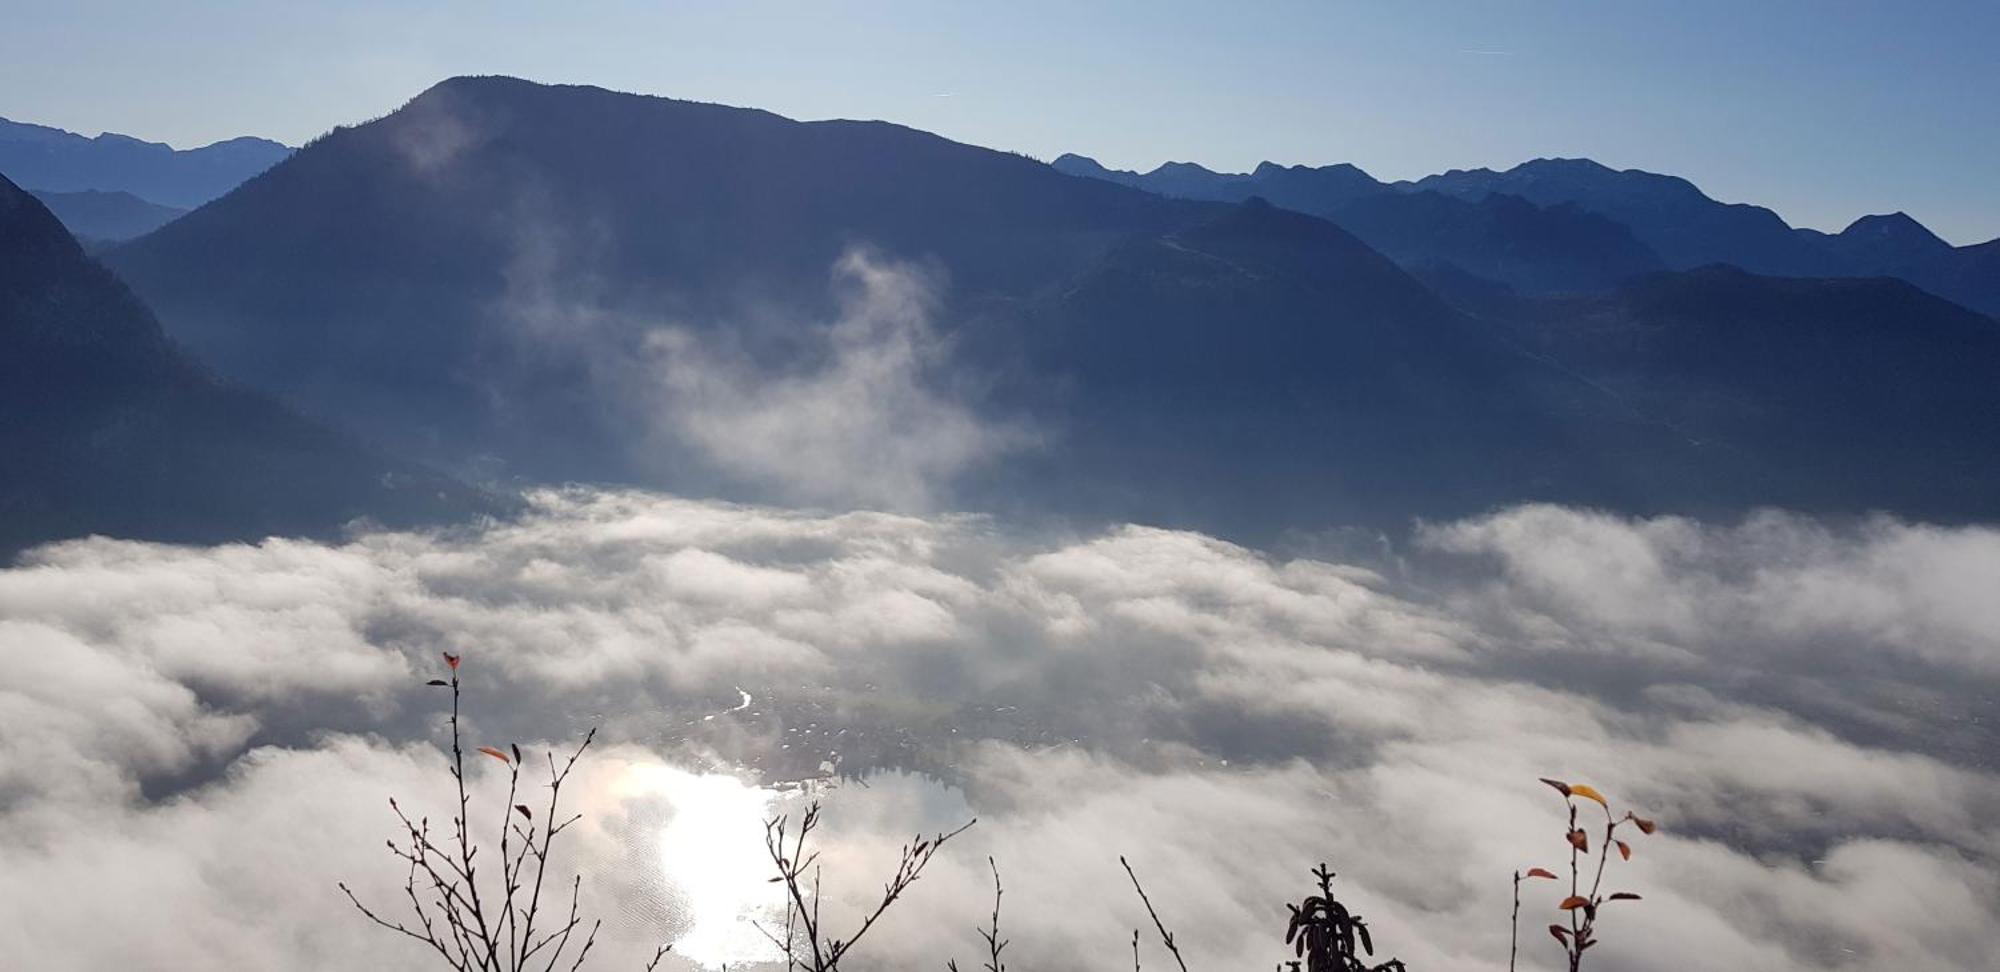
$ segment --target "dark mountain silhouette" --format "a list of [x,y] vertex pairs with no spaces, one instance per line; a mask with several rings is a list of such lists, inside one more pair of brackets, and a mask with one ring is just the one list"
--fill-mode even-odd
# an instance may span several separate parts
[[1602,290],[1634,275],[1665,268],[1660,258],[1621,224],[1572,205],[1537,205],[1503,193],[1470,200],[1438,193],[1403,193],[1349,164],[1309,167],[1262,163],[1250,174],[1220,174],[1192,164],[1171,163],[1146,174],[1107,170],[1093,160],[1073,154],[1060,157],[1052,164],[1062,172],[1110,181],[1180,198],[1237,202],[1256,196],[1279,206],[1327,218],[1412,270],[1447,265],[1523,292]]
[[1017,335],[1042,382],[1014,392],[1023,411],[1046,411],[1069,438],[996,487],[1003,494],[1061,482],[1065,505],[1254,534],[1272,523],[1395,522],[1539,497],[1644,510],[1707,497],[1720,484],[1702,483],[1701,456],[1671,431],[1512,344],[1502,332],[1453,309],[1396,265],[1332,223],[1253,200],[1198,226],[1122,245],[1041,307]]
[[49,211],[30,195],[0,177],[0,456],[0,554],[43,540],[97,533],[173,541],[251,539],[274,533],[328,533],[356,516],[402,524],[493,507],[473,491],[410,465],[387,462],[260,395],[211,377],[174,348],[146,308],[107,270],[86,256]]
[[22,188],[60,192],[95,190],[127,192],[153,203],[178,208],[194,208],[223,194],[289,155],[291,148],[260,138],[240,137],[185,151],[111,132],[88,138],[61,129],[0,119],[0,171]]
[[1744,204],[1725,204],[1713,200],[1685,179],[1636,170],[1614,170],[1588,159],[1536,159],[1500,173],[1489,169],[1455,170],[1408,183],[1408,187],[1477,201],[1495,193],[1517,196],[1543,206],[1569,203],[1620,222],[1658,253],[1670,268],[1686,268],[1724,262],[1757,273],[1798,276],[1823,276],[1834,269],[1827,256],[1768,209]]
[[1168,162],[1145,174],[1124,170],[1108,170],[1091,158],[1067,153],[1050,164],[1066,174],[1102,179],[1170,197],[1210,201],[1241,202],[1257,196],[1281,207],[1321,215],[1354,200],[1389,192],[1388,187],[1357,167],[1345,163],[1318,167],[1284,166],[1266,161],[1249,174],[1218,173],[1194,163]]
[[1520,343],[1590,379],[1636,410],[1665,422],[1738,468],[1744,497],[1794,509],[1847,512],[1873,507],[1945,521],[1994,515],[2000,474],[2000,400],[1992,377],[2000,364],[2000,323],[1895,279],[1786,279],[1753,275],[1731,266],[1643,277],[1607,296],[1486,304],[1492,319]]
[[1817,235],[1823,249],[1856,271],[1869,270],[1886,271],[1900,276],[1902,271],[1924,266],[1946,255],[1954,248],[1907,214],[1899,212],[1893,214],[1865,216],[1856,220],[1838,235]]
[[1659,257],[1621,224],[1566,203],[1543,208],[1513,195],[1494,194],[1473,203],[1431,192],[1382,194],[1359,199],[1324,214],[1383,253],[1408,266],[1446,264],[1526,293],[1604,290],[1637,275],[1665,268]]
[[76,192],[57,192],[36,190],[31,193],[51,210],[71,233],[87,246],[127,240],[143,235],[184,214],[188,210],[155,204],[126,192],[91,190]]
[[1567,204],[1620,221],[1676,270],[1723,262],[1759,274],[1806,277],[1895,276],[1986,314],[2000,313],[2000,241],[1954,249],[1905,214],[1864,217],[1836,236],[1788,226],[1778,215],[1763,207],[1717,202],[1685,179],[1636,170],[1615,170],[1586,159],[1536,159],[1500,173],[1489,169],[1455,170],[1397,186],[1476,200],[1496,194],[1515,195],[1544,206]]
[[830,317],[829,267],[858,244],[942,267],[955,298],[1018,297],[1061,281],[1131,232],[1156,232],[1195,219],[1200,207],[1059,174],[1038,162],[875,121],[795,122],[767,112],[499,78],[457,78],[437,85],[386,118],[329,134],[238,191],[106,256],[205,361],[412,453],[456,463],[497,458],[508,471],[545,479],[650,479],[655,457],[633,455],[640,432],[590,370],[594,357],[633,354],[649,328],[781,317],[795,324]]
[[[1618,379],[1656,353],[1670,372],[1680,347],[1642,342],[1672,305],[1713,323],[1758,318],[1715,344],[1764,335],[1734,351],[1771,370],[1844,367],[1905,314],[1955,320],[1954,335],[1985,320],[1893,283],[1836,329],[1774,324],[1817,319],[1829,283],[1739,284],[1728,274],[1683,274],[1597,298],[1525,299],[1479,270],[1553,287],[1535,264],[1539,246],[1598,284],[1647,264],[1644,248],[1584,206],[1383,192],[1344,202],[1356,214],[1385,197],[1375,233],[1421,233],[1461,261],[1411,263],[1452,302],[1334,223],[1254,198],[1239,204],[1167,198],[884,123],[791,121],[764,112],[487,77],[445,81],[383,119],[331,133],[232,194],[107,255],[180,335],[221,367],[401,447],[457,464],[490,459],[530,479],[607,479],[685,488],[690,474],[668,460],[602,364],[640,361],[658,324],[688,325],[783,369],[812,362],[807,333],[835,312],[827,268],[856,244],[929,265],[951,285],[941,317],[963,380],[987,414],[1029,421],[1046,445],[966,482],[958,499],[981,507],[1145,518],[1255,536],[1287,526],[1453,515],[1532,498],[1643,512],[1736,510],[1801,496],[1827,509],[1963,512],[1982,501],[1961,487],[1985,474],[1976,464],[1928,492],[1920,472],[1844,477],[1787,457],[1754,422],[1703,426],[1689,420],[1707,390],[1790,416],[1793,431],[1842,456],[1842,390],[1810,374],[1768,383],[1721,366],[1684,400]],[[1599,327],[1639,342],[1628,359],[1579,354]],[[1941,426],[1934,447],[1979,451],[1963,424]],[[1937,417],[1928,407],[1883,412],[1881,428]],[[2000,365],[1970,338],[1957,367]],[[1683,294],[1680,304],[1643,300],[1649,286]]]
[[1894,276],[1969,307],[1991,314],[2000,314],[2000,240],[1967,247],[1953,247],[1903,212],[1861,217],[1837,235],[1812,234],[1837,262],[1847,276]]

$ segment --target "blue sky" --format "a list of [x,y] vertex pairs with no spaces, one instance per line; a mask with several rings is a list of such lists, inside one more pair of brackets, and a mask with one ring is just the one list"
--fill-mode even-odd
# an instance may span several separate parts
[[877,117],[1047,159],[1074,150],[1118,167],[1148,168],[1171,158],[1237,170],[1259,162],[1354,162],[1382,178],[1408,178],[1452,167],[1505,166],[1536,156],[1590,156],[1608,164],[1684,174],[1719,199],[1767,204],[1796,224],[1835,229],[1864,213],[1906,210],[1955,243],[2000,237],[2000,3],[1978,0],[1863,3],[1834,0],[1745,0],[1191,3],[763,2],[756,0],[364,0],[311,4],[265,0],[0,0],[0,115],[84,131],[115,130],[184,146],[247,133],[298,143],[334,125],[384,114],[440,77],[489,72],[767,108],[796,118]]

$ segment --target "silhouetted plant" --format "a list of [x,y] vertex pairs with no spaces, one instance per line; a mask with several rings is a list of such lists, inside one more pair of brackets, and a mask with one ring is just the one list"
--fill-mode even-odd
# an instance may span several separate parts
[[[594,740],[595,728],[559,766],[553,752],[547,753],[549,795],[540,815],[520,798],[522,752],[516,744],[506,751],[487,745],[474,751],[507,765],[509,773],[507,795],[498,810],[499,888],[483,888],[478,858],[483,845],[474,838],[470,796],[467,790],[461,724],[460,655],[443,654],[450,678],[430,680],[427,685],[451,689],[451,757],[448,767],[456,788],[457,806],[449,822],[450,834],[434,841],[429,817],[410,818],[394,798],[388,802],[403,828],[402,841],[387,840],[390,853],[408,865],[403,889],[410,914],[409,922],[387,919],[362,903],[344,881],[338,885],[353,905],[373,923],[424,944],[457,972],[552,972],[566,956],[571,972],[582,966],[593,946],[602,920],[590,920],[587,931],[579,911],[581,875],[572,879],[566,912],[558,923],[543,925],[543,895],[558,837],[582,817],[561,817],[561,790],[578,760]],[[655,969],[668,948],[662,945],[645,968]],[[578,932],[583,931],[580,947],[570,953]]]
[[1285,940],[1294,947],[1295,954],[1304,958],[1307,972],[1405,972],[1404,963],[1392,958],[1379,965],[1366,965],[1360,956],[1373,954],[1373,944],[1365,922],[1334,897],[1330,886],[1334,873],[1323,862],[1311,871],[1319,883],[1319,893],[1307,897],[1299,904],[1289,906],[1291,913]]
[[[975,929],[987,945],[988,957],[982,968],[987,972],[1005,972],[1006,967],[1002,958],[1002,953],[1009,941],[1000,936],[1000,908],[1003,891],[997,865],[993,857],[989,856],[989,864],[994,880],[994,899],[989,928],[979,928]],[[958,972],[958,966],[955,959],[947,961],[948,972]]]
[[[1629,812],[1615,818],[1606,798],[1593,787],[1543,778],[1543,782],[1563,795],[1569,816],[1564,837],[1570,848],[1570,894],[1556,906],[1567,916],[1567,924],[1553,923],[1547,927],[1552,937],[1562,944],[1570,971],[1580,970],[1584,953],[1599,942],[1596,931],[1600,908],[1611,901],[1640,900],[1639,894],[1627,892],[1602,893],[1603,880],[1610,852],[1614,846],[1623,861],[1631,858],[1631,845],[1617,837],[1619,827],[1629,822],[1643,834],[1655,833],[1656,823]],[[1597,853],[1597,861],[1587,892],[1583,888],[1581,875],[1590,855],[1589,833],[1578,824],[1578,798],[1598,803],[1605,816],[1605,825]],[[1509,969],[1513,970],[1518,952],[1518,919],[1520,907],[1520,887],[1524,878],[1560,880],[1554,872],[1537,867],[1514,874],[1514,924]]]
[[778,873],[770,881],[785,885],[785,914],[782,938],[759,925],[759,930],[783,952],[788,972],[834,972],[856,944],[919,877],[939,849],[976,823],[975,819],[950,832],[926,838],[920,835],[902,847],[899,865],[884,888],[881,899],[845,939],[826,936],[820,910],[822,887],[818,850],[808,850],[810,837],[820,821],[821,805],[814,800],[800,818],[796,834],[791,831],[788,817],[781,815],[766,822],[766,849]]
[[[1119,859],[1155,926],[1165,946],[1176,962],[1181,972],[1188,972],[1187,967],[1179,950],[1174,936],[1163,923],[1131,866],[1125,857],[1121,855]],[[1138,934],[1135,929],[1134,938],[1134,962],[1135,972],[1139,970],[1138,949]]]

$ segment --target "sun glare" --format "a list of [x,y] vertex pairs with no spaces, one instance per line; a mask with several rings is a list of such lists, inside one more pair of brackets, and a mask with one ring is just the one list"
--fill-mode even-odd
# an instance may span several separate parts
[[657,837],[658,862],[673,908],[685,932],[672,944],[675,954],[706,968],[767,962],[781,957],[777,950],[752,923],[758,922],[775,931],[782,920],[779,892],[767,879],[770,868],[763,844],[763,825],[780,794],[725,774],[697,774],[658,764],[631,767],[625,783],[630,792],[661,796],[669,805],[669,817]]

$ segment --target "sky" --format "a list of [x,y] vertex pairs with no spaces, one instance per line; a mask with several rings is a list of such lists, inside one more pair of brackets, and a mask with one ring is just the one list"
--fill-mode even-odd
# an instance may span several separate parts
[[1863,214],[1906,211],[1955,244],[2000,237],[2000,181],[1989,177],[2000,134],[2000,5],[1974,0],[1913,4],[1807,0],[1463,2],[1071,3],[780,2],[361,0],[336,4],[234,0],[165,5],[138,0],[0,0],[0,115],[86,132],[115,131],[185,147],[249,133],[298,144],[334,126],[380,116],[444,76],[495,73],[770,109],[795,118],[879,118],[1045,159],[1073,150],[1117,168],[1147,169],[1170,159],[1241,171],[1264,159],[1288,163],[1354,162],[1384,180],[1561,155],[1687,176],[1718,199],[1766,204],[1795,224],[1834,231]]

